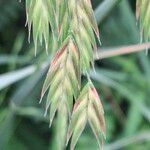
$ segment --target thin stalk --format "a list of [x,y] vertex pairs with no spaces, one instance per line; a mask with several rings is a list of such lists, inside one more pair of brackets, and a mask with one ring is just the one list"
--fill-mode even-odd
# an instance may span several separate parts
[[108,49],[104,48],[105,49],[100,49],[97,53],[96,55],[95,53],[95,60],[107,58],[116,56],[121,55],[129,54],[132,53],[142,51],[146,49],[149,49],[150,47],[150,42],[146,43],[138,44],[133,45],[120,47],[119,48],[115,48],[111,49],[113,48]]

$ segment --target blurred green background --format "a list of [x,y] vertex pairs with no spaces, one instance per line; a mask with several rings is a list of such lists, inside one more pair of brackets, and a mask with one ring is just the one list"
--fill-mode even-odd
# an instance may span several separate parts
[[[59,134],[56,129],[59,125],[56,118],[51,128],[49,128],[49,119],[43,116],[45,107],[45,98],[42,104],[39,104],[40,95],[43,82],[48,68],[44,60],[49,60],[51,56],[47,56],[44,48],[40,47],[36,58],[34,55],[34,46],[32,41],[28,44],[28,31],[25,27],[25,7],[24,2],[21,3],[17,0],[0,0],[0,150],[57,150],[57,146],[58,142],[55,134]],[[96,74],[91,71],[91,77],[98,91],[105,110],[106,127],[106,131],[107,138],[104,142],[104,150],[150,150],[150,57],[145,55],[145,51],[134,54],[109,58],[101,60],[95,62]],[[106,13],[96,13],[96,17],[99,23],[102,45],[105,48],[113,48],[119,46],[129,45],[139,43],[139,31],[136,24],[135,13],[136,0],[114,0],[114,4],[112,4],[112,0],[106,0],[109,5],[102,7],[100,0],[92,0],[93,6],[95,8],[101,8],[101,12],[105,12],[107,9],[111,10]],[[87,126],[79,140],[75,150],[98,150],[98,146],[89,126]]]

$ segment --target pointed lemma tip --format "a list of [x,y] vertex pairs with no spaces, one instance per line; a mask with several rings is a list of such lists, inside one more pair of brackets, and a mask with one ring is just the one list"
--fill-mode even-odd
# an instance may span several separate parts
[[98,40],[101,47],[102,43],[99,36],[98,35]]
[[47,105],[45,110],[44,117],[46,117],[49,106]]
[[46,53],[48,56],[48,45],[46,43]]
[[28,34],[28,42],[30,45],[30,31]]
[[[28,16],[25,22],[25,28],[28,24]],[[27,14],[26,15],[27,17]]]
[[69,137],[67,136],[66,144],[65,145],[67,146],[69,141]]
[[42,94],[39,102],[39,104],[41,104],[43,97],[43,96]]
[[44,114],[44,117],[46,117],[47,113],[47,107]]
[[49,129],[51,127],[52,123],[52,119],[50,119],[49,125]]
[[97,74],[94,66],[93,68],[92,68],[95,75]]
[[100,58],[100,57],[97,51],[96,52],[96,57],[98,61]]
[[68,129],[67,133],[66,146],[68,145],[70,137],[71,137],[70,132]]

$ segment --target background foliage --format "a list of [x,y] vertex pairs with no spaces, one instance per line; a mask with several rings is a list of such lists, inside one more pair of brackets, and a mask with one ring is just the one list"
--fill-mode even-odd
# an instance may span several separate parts
[[[1,0],[0,3],[0,81],[0,149],[9,150],[19,149],[24,150],[30,149],[49,150],[58,149],[58,139],[56,134],[56,129],[60,130],[64,127],[55,121],[51,128],[48,128],[49,123],[47,118],[43,117],[45,107],[44,100],[42,104],[38,104],[42,87],[47,69],[47,63],[50,59],[46,54],[43,47],[39,47],[36,58],[34,55],[34,47],[31,41],[29,45],[27,41],[28,35],[27,30],[24,26],[25,22],[25,12],[24,3],[12,0]],[[127,55],[100,60],[95,62],[96,74],[91,70],[91,76],[101,98],[105,111],[107,138],[104,144],[104,149],[112,150],[123,149],[128,150],[133,149],[146,150],[150,149],[150,129],[149,125],[150,119],[150,103],[149,99],[150,95],[150,57],[145,55],[145,51],[140,53]],[[106,14],[100,13],[96,13],[96,17],[100,25],[100,30],[102,45],[102,47],[113,47],[138,43],[140,41],[138,29],[136,25],[135,12],[136,2],[134,1],[121,0],[112,7],[112,11]],[[77,145],[76,149],[79,150],[98,149],[98,146],[89,126],[87,126]],[[100,0],[94,0],[92,1],[94,8],[102,3]],[[107,6],[109,8],[112,0],[105,0],[110,2]],[[103,7],[102,11],[106,10],[107,8]]]

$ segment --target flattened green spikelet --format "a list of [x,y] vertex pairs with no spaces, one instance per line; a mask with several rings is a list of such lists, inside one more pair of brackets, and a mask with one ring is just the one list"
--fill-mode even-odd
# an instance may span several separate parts
[[50,87],[47,98],[46,109],[46,114],[48,109],[50,106],[50,124],[51,124],[56,111],[58,109],[59,105],[61,102],[62,101],[65,103],[68,109],[68,113],[71,114],[72,107],[73,103],[73,95],[76,99],[78,95],[80,88],[80,80],[78,72],[79,71],[79,67],[80,65],[78,63],[79,58],[79,54],[77,49],[74,43],[71,39],[67,39],[60,49],[57,52],[54,58],[51,63],[50,68],[43,86],[42,93],[42,97],[49,87],[50,85]]
[[87,121],[88,121],[97,140],[100,148],[101,146],[102,136],[106,137],[105,136],[105,128],[104,113],[102,105],[98,95],[95,88],[94,88],[93,84],[89,81],[85,86],[81,92],[74,106],[73,112],[71,120],[68,131],[67,139],[67,143],[68,141],[71,135],[72,135],[71,145],[70,149],[73,150],[76,144],[78,139],[82,132],[85,126]]

